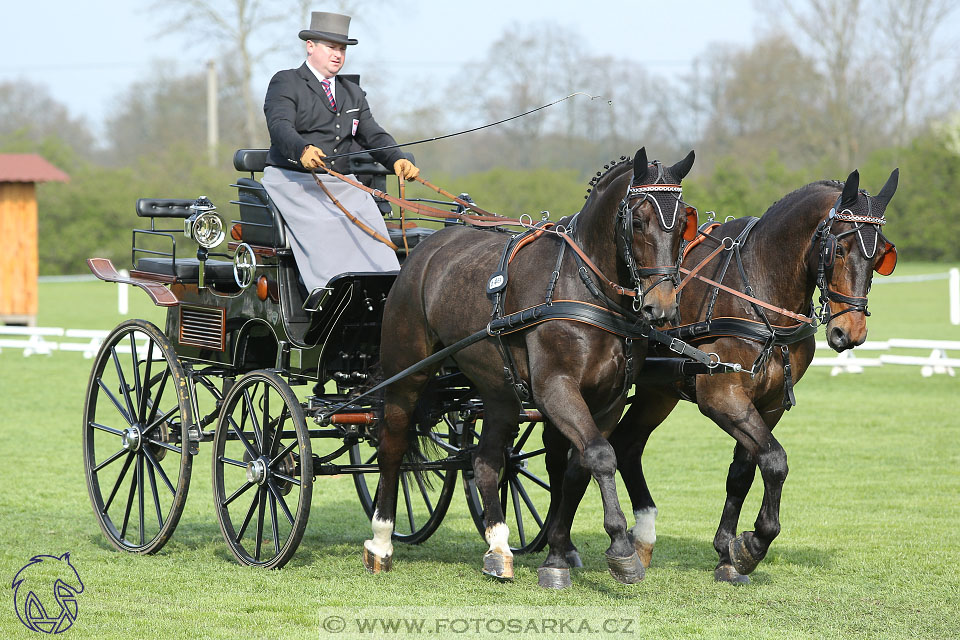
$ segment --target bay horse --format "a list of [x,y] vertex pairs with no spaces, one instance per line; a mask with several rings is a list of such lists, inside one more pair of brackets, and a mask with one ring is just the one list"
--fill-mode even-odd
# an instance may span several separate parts
[[[596,319],[560,319],[528,323],[522,331],[496,333],[452,355],[460,371],[468,377],[483,402],[483,428],[473,459],[474,477],[484,505],[485,537],[490,549],[484,554],[484,574],[503,580],[513,579],[513,559],[498,490],[498,474],[504,463],[504,448],[517,431],[523,399],[528,399],[581,452],[586,470],[599,482],[604,506],[604,527],[612,541],[606,553],[611,572],[621,582],[632,583],[641,579],[644,569],[629,538],[615,488],[616,457],[604,434],[614,427],[624,408],[630,360],[646,350],[646,340],[638,340],[631,353],[630,340],[601,328],[612,304],[632,317],[617,316],[627,324],[648,326],[672,320],[676,312],[675,284],[682,236],[695,234],[696,220],[682,205],[680,183],[695,161],[693,152],[672,167],[649,161],[642,147],[632,160],[623,158],[599,178],[581,211],[558,229],[539,227],[539,240],[518,245],[508,235],[462,226],[447,227],[426,238],[406,260],[385,302],[381,348],[383,374],[389,377],[482,329],[503,313],[535,307],[547,315],[562,307],[591,315]],[[372,523],[373,539],[364,542],[363,558],[366,569],[377,572],[391,569],[399,468],[415,431],[410,428],[419,396],[442,363],[436,363],[387,386],[378,447],[380,482]]]
[[[814,357],[816,324],[825,322],[827,343],[837,352],[853,348],[866,340],[867,297],[874,272],[889,276],[896,264],[896,248],[881,234],[885,210],[897,187],[899,170],[894,170],[876,197],[859,188],[859,172],[853,171],[845,182],[821,181],[802,187],[773,204],[761,218],[740,218],[719,225],[688,251],[683,258],[681,273],[689,274],[679,298],[681,325],[667,332],[727,361],[743,363],[744,373],[686,374],[651,348],[646,368],[639,372],[633,402],[610,438],[637,520],[630,532],[644,566],[649,567],[654,543],[657,510],[643,475],[642,455],[651,432],[664,421],[681,399],[697,404],[701,412],[737,441],[726,481],[727,496],[713,544],[720,558],[714,572],[716,581],[746,583],[780,531],[779,510],[782,487],[788,472],[786,453],[771,431],[795,402],[792,385],[802,377]],[[553,564],[578,560],[568,530],[588,480],[574,450],[562,485],[562,496],[549,538]],[[758,467],[765,490],[754,530],[737,534],[738,519]],[[821,310],[816,310],[812,296],[819,289]]]

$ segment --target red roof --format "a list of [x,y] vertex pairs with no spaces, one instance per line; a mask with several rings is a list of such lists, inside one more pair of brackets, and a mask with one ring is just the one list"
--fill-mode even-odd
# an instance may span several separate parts
[[55,181],[66,182],[70,179],[68,175],[55,167],[42,157],[36,154],[0,154],[0,182],[44,182]]

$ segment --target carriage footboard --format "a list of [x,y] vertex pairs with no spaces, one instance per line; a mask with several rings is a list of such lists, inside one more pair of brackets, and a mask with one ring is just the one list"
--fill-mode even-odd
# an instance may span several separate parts
[[162,283],[120,274],[109,259],[103,258],[92,258],[87,260],[88,266],[93,274],[98,278],[105,281],[133,285],[142,289],[148,294],[155,305],[165,307],[176,306],[179,302],[178,298]]

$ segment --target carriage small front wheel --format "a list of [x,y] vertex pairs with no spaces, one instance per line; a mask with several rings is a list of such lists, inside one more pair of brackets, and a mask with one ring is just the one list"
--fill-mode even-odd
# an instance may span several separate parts
[[192,465],[188,433],[192,421],[187,380],[171,343],[154,324],[133,318],[118,325],[105,340],[96,357],[87,390],[84,414],[83,445],[86,483],[98,522],[110,543],[119,550],[148,554],[158,551],[171,537],[182,514],[188,491]]
[[294,554],[304,533],[310,509],[313,483],[313,462],[310,438],[301,404],[288,384],[274,371],[258,370],[239,378],[224,398],[214,437],[213,474],[214,501],[221,530],[232,553],[243,565],[278,568],[286,564]]

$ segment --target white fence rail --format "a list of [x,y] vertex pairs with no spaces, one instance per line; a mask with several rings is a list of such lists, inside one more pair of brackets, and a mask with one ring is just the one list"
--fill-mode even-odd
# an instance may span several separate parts
[[[833,377],[842,373],[862,373],[865,368],[889,365],[919,366],[921,375],[927,377],[937,374],[956,375],[955,368],[960,368],[960,357],[950,357],[949,352],[960,354],[960,341],[923,340],[915,339],[892,339],[885,341],[868,341],[856,348],[831,356],[815,356],[810,366],[830,366]],[[22,349],[25,357],[36,355],[51,355],[55,351],[70,351],[82,353],[84,358],[90,359],[95,355],[110,331],[95,330],[31,327],[0,326],[0,353],[5,349]],[[892,350],[914,350],[926,352],[926,355],[883,353]],[[825,341],[817,341],[817,351],[831,351]],[[129,352],[129,347],[120,344],[118,351]]]
[[[856,348],[830,357],[815,356],[810,366],[830,366],[833,377],[842,373],[862,373],[865,367],[877,367],[885,365],[896,365],[919,366],[921,375],[926,378],[936,374],[956,375],[954,368],[960,368],[960,358],[949,356],[948,351],[960,352],[960,341],[925,340],[913,339],[892,339],[885,341],[868,341]],[[873,356],[872,352],[885,352],[895,350],[918,350],[928,352],[924,355],[883,353]],[[831,350],[825,341],[817,341],[817,350]],[[865,358],[858,354],[872,353]]]

